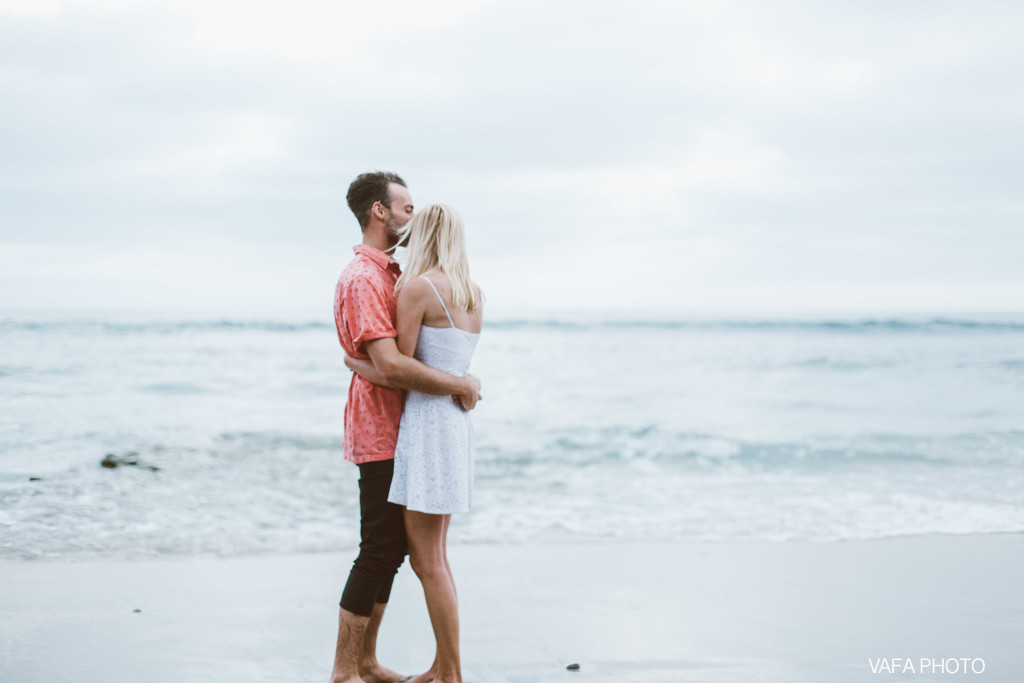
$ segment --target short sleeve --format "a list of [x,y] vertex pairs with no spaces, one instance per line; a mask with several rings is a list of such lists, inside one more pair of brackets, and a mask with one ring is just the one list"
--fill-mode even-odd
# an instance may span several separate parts
[[341,304],[343,319],[354,346],[359,349],[364,342],[375,339],[398,336],[393,323],[389,296],[382,286],[365,277],[357,277],[350,282]]

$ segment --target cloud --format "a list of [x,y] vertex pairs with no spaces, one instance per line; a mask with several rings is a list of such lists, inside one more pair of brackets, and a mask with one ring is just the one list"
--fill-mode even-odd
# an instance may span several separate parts
[[[349,179],[368,167],[396,170],[409,180],[417,205],[441,200],[459,207],[471,227],[470,244],[482,283],[491,271],[492,297],[518,307],[575,307],[583,296],[623,307],[643,297],[656,310],[700,300],[720,304],[777,290],[778,304],[821,303],[808,287],[833,288],[837,307],[885,303],[871,288],[916,293],[924,307],[944,305],[943,287],[989,293],[977,305],[1004,303],[1024,276],[1012,255],[1024,250],[1020,231],[1024,95],[1011,86],[1024,63],[1014,30],[1024,10],[1008,3],[986,14],[953,2],[880,8],[860,3],[517,3],[464,0],[436,3],[151,2],[0,3],[0,79],[9,103],[0,114],[0,242],[28,249],[76,249],[102,262],[104,251],[152,258],[154,276],[137,273],[138,289],[161,293],[171,286],[160,270],[168,243],[212,253],[226,245],[271,255],[289,243],[326,274],[341,266],[358,235],[342,199]],[[283,280],[304,282],[300,258],[270,260],[264,265]],[[614,269],[627,284],[617,293],[602,284]],[[519,272],[542,272],[542,263],[553,273],[525,286]],[[248,296],[224,280],[225,301]],[[0,305],[24,299],[6,287]],[[689,298],[671,294],[681,288],[702,294]],[[313,255],[335,253],[336,265]],[[651,284],[651,262],[662,264]]]

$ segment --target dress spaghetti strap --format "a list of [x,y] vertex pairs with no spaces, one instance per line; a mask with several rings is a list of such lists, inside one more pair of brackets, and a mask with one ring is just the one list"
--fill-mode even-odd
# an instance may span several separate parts
[[441,304],[447,318],[452,328],[456,328],[451,318],[447,308],[441,296],[435,286],[431,281],[431,280],[424,275],[419,276],[426,280],[430,286],[433,290],[438,299]]

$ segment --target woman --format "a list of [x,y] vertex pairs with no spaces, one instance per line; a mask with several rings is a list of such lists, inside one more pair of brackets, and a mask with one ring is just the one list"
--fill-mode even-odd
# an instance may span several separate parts
[[[416,681],[461,682],[456,589],[446,554],[446,540],[451,514],[470,510],[473,477],[474,433],[470,416],[450,398],[408,391],[404,405],[395,454],[394,474],[388,500],[403,507],[411,564],[422,584],[437,645],[435,664]],[[434,203],[414,216],[407,229],[408,243],[407,264],[396,284],[398,350],[434,367],[456,375],[466,375],[482,326],[482,293],[470,278],[461,217],[450,207]],[[346,365],[372,383],[388,385],[370,361],[346,357]]]

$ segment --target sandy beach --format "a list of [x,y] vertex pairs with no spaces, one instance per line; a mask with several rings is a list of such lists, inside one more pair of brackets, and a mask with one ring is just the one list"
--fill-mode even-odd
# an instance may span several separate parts
[[[1024,534],[939,535],[834,543],[744,543],[456,545],[449,550],[460,593],[464,671],[466,681],[849,681],[968,678],[989,682],[1024,680],[1024,593],[1017,584],[1024,561]],[[0,680],[21,683],[63,680],[99,683],[185,681],[327,681],[336,631],[337,601],[353,552],[137,561],[2,561],[0,603],[3,614],[0,642]],[[387,665],[411,674],[429,665],[434,650],[419,584],[406,564],[400,573],[380,638],[380,657]],[[939,660],[968,658],[968,673],[942,673]],[[899,657],[897,673],[872,672],[872,664],[891,667]],[[933,668],[920,672],[921,658]]]

